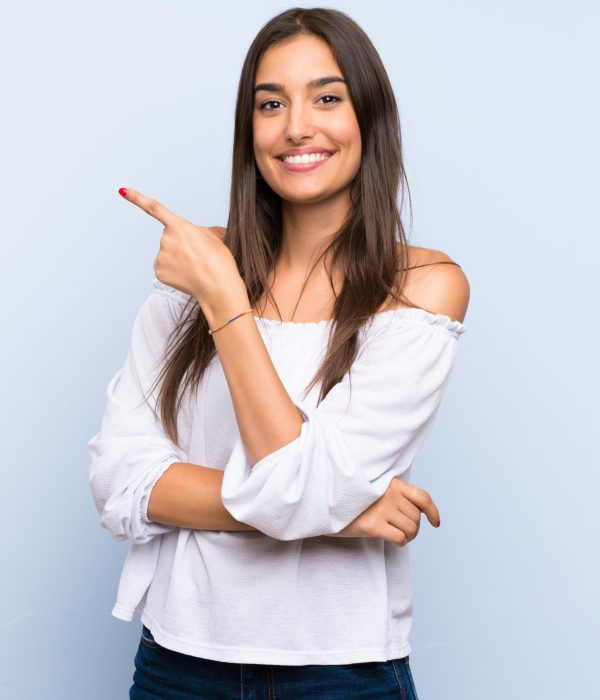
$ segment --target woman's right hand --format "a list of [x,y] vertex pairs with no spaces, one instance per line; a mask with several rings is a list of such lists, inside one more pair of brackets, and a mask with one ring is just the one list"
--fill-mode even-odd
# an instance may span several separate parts
[[399,478],[394,477],[383,495],[353,521],[341,531],[329,536],[340,537],[378,537],[398,545],[403,546],[415,538],[419,532],[421,511],[425,514],[432,525],[438,528],[440,520],[439,512],[433,500],[428,492]]

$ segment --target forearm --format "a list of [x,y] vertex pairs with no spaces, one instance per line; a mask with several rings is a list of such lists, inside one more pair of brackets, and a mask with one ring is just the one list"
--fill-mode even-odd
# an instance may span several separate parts
[[[252,467],[263,458],[293,441],[300,435],[303,419],[284,386],[272,362],[253,316],[247,313],[216,332],[213,337],[220,359],[234,407],[237,423],[248,459]],[[229,293],[220,294],[216,303],[203,303],[202,308],[210,327],[224,323],[227,319],[249,308],[248,296],[243,288],[236,287]]]
[[225,509],[220,496],[224,471],[194,464],[178,462],[171,465],[156,483],[151,493],[147,510],[148,518],[152,521],[177,527],[202,530],[247,531],[257,531],[254,527],[238,521]]
[[[167,525],[184,528],[202,530],[239,531],[259,531],[255,528],[235,519],[225,508],[221,499],[221,488],[224,474],[221,470],[188,463],[177,462],[171,465],[156,483],[150,496],[147,512],[149,520]],[[343,536],[343,530],[339,535]]]

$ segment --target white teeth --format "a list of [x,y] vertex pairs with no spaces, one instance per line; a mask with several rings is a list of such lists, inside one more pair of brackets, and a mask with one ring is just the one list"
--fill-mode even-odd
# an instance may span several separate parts
[[283,158],[284,162],[301,164],[306,163],[310,163],[327,159],[332,154],[326,153],[310,153],[312,154],[307,154],[291,156],[284,156]]

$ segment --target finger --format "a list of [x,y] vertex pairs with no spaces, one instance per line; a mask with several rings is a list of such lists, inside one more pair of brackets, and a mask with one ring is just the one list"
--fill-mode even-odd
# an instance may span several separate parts
[[402,531],[408,541],[412,541],[417,536],[419,529],[419,524],[420,512],[416,521],[400,512],[396,512],[391,514],[388,518],[389,525],[393,526]]
[[434,527],[439,527],[440,521],[440,515],[438,509],[430,495],[427,491],[407,482],[403,482],[403,494],[423,512]]
[[412,503],[408,498],[402,497],[402,501],[398,504],[398,508],[399,512],[406,516],[414,521],[420,520],[421,514],[421,510]]
[[400,529],[391,524],[387,523],[382,529],[380,533],[376,536],[383,538],[383,539],[399,546],[405,546],[409,541],[404,532]]
[[420,518],[421,510],[416,506],[411,501],[405,494],[406,488],[412,486],[395,477],[390,484],[391,487],[388,491],[388,495],[399,512],[416,521]]
[[148,214],[162,223],[166,226],[172,225],[186,221],[186,220],[174,213],[158,201],[147,196],[136,190],[129,188],[121,188],[119,191],[124,198],[136,205]]

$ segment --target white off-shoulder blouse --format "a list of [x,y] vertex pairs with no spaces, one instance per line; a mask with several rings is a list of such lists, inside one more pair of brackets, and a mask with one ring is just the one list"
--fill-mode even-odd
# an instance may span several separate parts
[[[123,366],[108,383],[106,407],[99,432],[88,441],[90,486],[100,522],[116,540],[130,540],[112,616],[130,622],[137,611],[160,645],[186,654],[224,662],[286,665],[339,664],[386,660],[408,656],[413,609],[408,545],[401,547],[379,538],[331,538],[385,493],[392,477],[409,480],[412,462],[430,430],[456,359],[459,337],[466,329],[462,323],[415,307],[380,312],[359,331],[359,351],[352,368],[317,407],[318,385],[303,399],[302,394],[324,357],[331,321],[296,323],[254,317],[278,375],[304,419],[299,437],[260,460],[252,469],[245,452],[218,352],[204,373],[197,395],[189,396],[177,415],[180,448],[167,437],[153,409],[142,399],[158,375],[162,352],[188,296],[154,279],[153,289],[136,316],[131,343]],[[225,508],[238,520],[251,525],[259,531],[203,531],[168,526],[147,520],[147,504],[154,484],[173,462],[188,462],[225,471],[221,495]],[[149,397],[155,407],[157,388]]]

